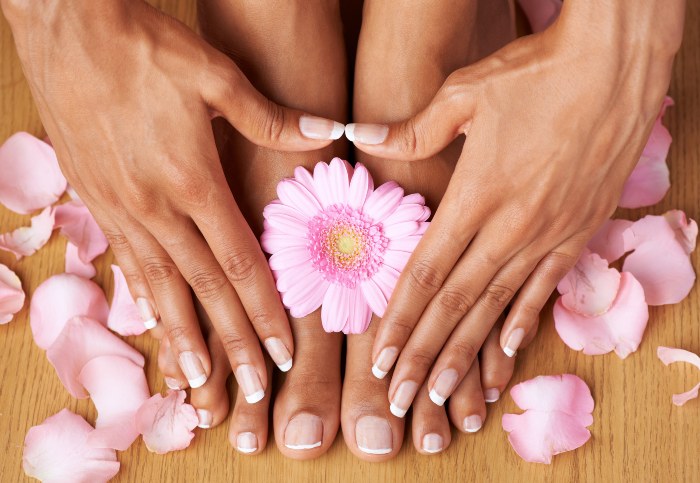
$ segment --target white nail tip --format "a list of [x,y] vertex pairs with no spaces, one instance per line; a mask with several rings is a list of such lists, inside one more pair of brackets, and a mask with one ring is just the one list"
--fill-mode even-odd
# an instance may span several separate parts
[[337,122],[334,121],[334,126],[332,131],[330,135],[330,139],[335,140],[339,139],[343,134],[345,131],[345,127],[346,126],[341,123]]
[[242,453],[246,454],[250,454],[255,452],[256,450],[257,452],[257,448],[247,448],[237,447],[237,450]]
[[392,452],[392,448],[384,448],[376,449],[366,448],[358,445],[358,448],[363,452],[367,454],[376,455],[383,455],[388,454]]
[[372,372],[374,376],[378,379],[382,379],[387,375],[387,371],[380,370],[376,365],[372,367]]
[[283,372],[288,372],[291,368],[293,363],[292,359],[291,359],[284,363],[285,364],[278,365],[278,368]]
[[155,328],[157,325],[157,321],[155,318],[151,318],[147,320],[144,323],[145,328],[148,330]]
[[196,378],[189,380],[188,381],[190,388],[195,389],[200,387],[205,384],[207,380],[207,376],[203,373],[202,375]]
[[481,426],[480,426],[477,428],[469,429],[465,428],[465,431],[470,433],[474,433],[479,431],[481,428]]
[[265,394],[263,390],[260,390],[250,395],[246,395],[245,398],[248,403],[251,404],[257,403],[263,399]]
[[344,130],[346,138],[350,141],[353,142],[355,141],[354,130],[356,125],[351,123],[345,126]]
[[297,445],[285,444],[286,447],[293,450],[306,450],[316,448],[321,446],[321,441],[320,441],[310,444],[303,444]]
[[500,396],[499,397],[491,398],[486,398],[485,401],[487,403],[493,403],[499,400]]
[[508,347],[505,347],[503,350],[505,354],[509,357],[513,357],[515,355],[516,351]]
[[429,392],[429,397],[433,403],[434,403],[439,406],[443,406],[446,400],[447,399],[440,396],[434,389]]
[[442,449],[444,448],[433,449],[429,449],[423,448],[423,451],[427,453],[433,454],[438,453],[444,450]]
[[403,418],[407,412],[407,409],[403,409],[397,406],[392,403],[391,405],[390,403],[390,412],[395,416],[401,418]]
[[198,424],[197,426],[202,429],[209,429],[211,426],[208,424]]
[[179,384],[178,386],[172,385],[166,380],[165,382],[167,387],[172,390],[179,390],[180,388]]

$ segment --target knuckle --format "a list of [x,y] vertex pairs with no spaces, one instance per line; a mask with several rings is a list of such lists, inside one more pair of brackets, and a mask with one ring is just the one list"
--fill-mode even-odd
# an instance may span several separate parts
[[518,320],[522,322],[523,321],[532,326],[536,325],[539,321],[539,315],[542,308],[546,302],[545,297],[541,300],[536,302],[528,301],[524,301],[520,303],[517,307],[518,315]]
[[462,315],[468,312],[474,303],[474,298],[469,295],[465,290],[455,287],[445,287],[436,295],[436,302],[441,310],[445,313]]
[[285,123],[285,111],[280,106],[269,100],[265,103],[265,109],[263,110],[264,116],[261,123],[262,137],[273,143],[279,142],[283,135]]
[[385,323],[389,328],[387,332],[393,334],[397,334],[403,337],[404,341],[408,339],[415,327],[415,323],[414,323],[403,315],[397,315],[390,319],[385,319]]
[[542,260],[541,265],[544,278],[554,284],[558,283],[571,269],[576,263],[578,259],[572,255],[562,252],[554,251],[551,252]]
[[420,129],[413,118],[410,118],[403,126],[398,137],[399,148],[401,152],[412,153],[419,153],[421,134]]
[[274,328],[273,319],[271,312],[263,308],[255,308],[249,315],[250,321],[253,326],[259,334],[267,334],[272,333]]
[[150,257],[143,261],[143,271],[149,283],[157,286],[167,284],[173,281],[178,272],[173,262],[169,259],[165,257]]
[[251,254],[244,251],[235,251],[225,259],[222,265],[222,268],[228,280],[232,283],[241,283],[249,281],[254,277],[255,269],[255,257]]
[[245,339],[239,334],[232,331],[228,331],[220,335],[221,342],[223,347],[227,354],[237,354],[246,350],[247,346]]
[[228,282],[224,277],[215,270],[203,269],[196,272],[190,276],[188,282],[199,299],[203,301],[212,301],[220,298],[223,293],[223,289]]
[[514,291],[511,287],[497,283],[490,283],[487,287],[479,300],[487,309],[496,312],[502,312],[514,295]]
[[450,344],[449,350],[450,350],[455,358],[455,360],[460,361],[465,364],[465,367],[469,367],[470,363],[475,360],[478,354],[478,349],[473,344],[466,340],[456,340]]
[[437,269],[426,261],[417,261],[409,271],[409,276],[414,286],[424,293],[432,293],[438,290],[442,286],[443,278]]
[[168,324],[166,327],[166,331],[168,339],[173,346],[178,347],[187,347],[187,342],[189,339],[189,332],[188,328],[180,324]]
[[414,350],[409,354],[407,354],[408,363],[408,367],[410,367],[412,372],[421,371],[427,371],[432,365],[435,359],[435,355],[426,352],[422,350]]
[[132,248],[127,238],[122,232],[108,229],[109,230],[102,230],[109,244],[115,252],[121,253],[129,251]]
[[169,171],[168,180],[171,191],[176,194],[178,202],[190,207],[199,207],[207,204],[208,199],[208,195],[213,184],[202,175],[201,172],[194,170],[178,168]]

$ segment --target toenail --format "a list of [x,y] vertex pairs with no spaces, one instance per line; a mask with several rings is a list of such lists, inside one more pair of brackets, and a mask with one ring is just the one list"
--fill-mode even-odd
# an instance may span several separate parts
[[400,418],[404,417],[410,406],[414,398],[418,388],[418,384],[413,381],[404,381],[399,386],[394,395],[394,397],[391,401],[390,406],[390,410],[393,415]]
[[145,328],[150,330],[156,327],[157,323],[154,312],[150,303],[146,298],[139,297],[136,302],[139,313],[143,321]]
[[300,413],[292,418],[287,425],[284,436],[285,446],[290,449],[297,450],[303,450],[312,449],[321,446],[323,433],[323,421],[318,417],[308,413]]
[[430,398],[437,406],[443,406],[446,400],[453,392],[457,382],[458,374],[455,369],[449,368],[448,369],[441,371],[429,393]]
[[465,418],[463,423],[463,427],[465,431],[472,433],[477,432],[482,426],[482,418],[478,415],[472,415]]
[[499,399],[500,395],[500,391],[496,388],[485,389],[484,394],[485,402],[490,403],[496,402]]
[[251,432],[244,432],[238,434],[236,439],[237,451],[248,454],[253,453],[258,450],[257,442],[257,438],[255,434]]
[[194,389],[202,386],[206,382],[207,378],[200,359],[191,351],[185,351],[180,353],[179,357],[180,365],[184,374],[188,380],[190,388]]
[[513,357],[523,340],[525,333],[523,328],[518,328],[513,330],[507,340],[506,345],[503,349],[504,353],[509,357]]
[[258,374],[253,366],[246,364],[240,364],[235,373],[237,381],[245,396],[246,401],[250,404],[256,403],[263,399],[265,393]]
[[422,442],[422,448],[424,452],[431,453],[437,453],[443,450],[443,440],[442,436],[436,433],[430,433],[425,435],[424,436]]
[[177,380],[173,378],[167,377],[165,377],[164,380],[165,383],[168,388],[174,390],[179,390],[181,387],[181,383]]
[[372,372],[375,377],[379,379],[383,379],[389,371],[394,363],[398,354],[398,349],[394,347],[387,347],[382,350],[379,355],[375,363],[372,368]]
[[382,455],[390,453],[393,448],[393,437],[391,427],[388,421],[384,418],[373,416],[362,416],[356,423],[355,434],[356,432],[356,442],[359,449],[365,453],[375,455]]
[[288,350],[282,341],[278,338],[274,337],[270,337],[265,340],[264,344],[271,357],[277,366],[282,372],[286,372],[290,370],[292,366],[292,358]]
[[320,140],[337,140],[344,134],[345,126],[341,123],[323,118],[307,115],[306,114],[299,117],[299,129],[304,136],[311,139]]
[[203,409],[197,409],[196,411],[198,418],[198,427],[204,429],[210,428],[213,421],[213,417],[211,412],[207,410]]

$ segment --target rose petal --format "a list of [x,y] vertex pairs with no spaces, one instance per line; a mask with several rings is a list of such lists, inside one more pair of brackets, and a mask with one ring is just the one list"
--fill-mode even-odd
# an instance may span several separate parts
[[518,0],[519,3],[529,22],[534,33],[541,32],[551,25],[558,18],[562,5],[562,0]]
[[609,262],[612,263],[624,255],[625,251],[622,233],[634,223],[632,221],[621,219],[612,219],[605,222],[588,243],[587,248]]
[[107,327],[112,330],[123,336],[139,335],[147,331],[137,306],[131,295],[125,278],[120,268],[116,265],[111,265],[114,278],[114,285],[113,296],[107,321]]
[[0,234],[0,250],[10,251],[14,254],[18,260],[25,256],[29,256],[33,254],[47,243],[51,236],[54,226],[54,209],[51,207],[47,207],[42,212],[31,219],[31,226],[20,227],[10,233]]
[[108,247],[108,242],[104,234],[86,206],[78,201],[72,201],[55,207],[56,215],[56,227],[61,227],[61,234],[67,237],[70,242],[77,246],[80,258],[85,263],[90,262],[100,255],[104,253]]
[[160,454],[187,448],[194,436],[193,429],[198,425],[198,418],[194,409],[191,405],[184,403],[186,395],[185,391],[169,391],[164,399],[160,394],[155,394],[143,404],[136,414],[136,427],[141,434],[148,449],[152,452]]
[[[672,348],[661,346],[657,348],[657,355],[662,362],[666,365],[677,362],[683,362],[691,364],[700,370],[700,357],[696,354],[682,349]],[[700,383],[699,383],[688,391],[683,393],[673,395],[672,400],[675,405],[680,406],[690,400],[698,397],[698,393],[700,390]]]
[[94,430],[85,420],[67,409],[64,409],[55,415],[48,418],[40,425],[30,428],[24,440],[23,469],[27,475],[47,483],[95,483],[106,482],[117,474],[120,464],[113,449],[97,448],[89,443],[88,437]]
[[65,264],[65,272],[74,274],[88,279],[93,278],[96,274],[96,270],[93,264],[89,262],[85,263],[80,259],[78,247],[69,241],[66,245]]
[[581,255],[577,263],[559,283],[557,289],[562,296],[561,301],[564,307],[578,314],[589,316],[598,316],[608,311],[616,297],[620,283],[620,274],[616,269],[608,267],[608,262],[596,254],[586,250]]
[[25,132],[18,132],[6,140],[0,149],[0,203],[17,213],[28,214],[36,210],[45,208],[56,202],[66,190],[67,182],[62,174],[53,148],[44,142]]
[[11,270],[6,266],[0,263],[0,324],[5,324],[11,321],[16,313],[20,311],[24,305],[25,295],[19,277]]

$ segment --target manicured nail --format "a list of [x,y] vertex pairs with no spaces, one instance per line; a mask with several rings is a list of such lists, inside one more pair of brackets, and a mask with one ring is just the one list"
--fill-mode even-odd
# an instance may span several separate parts
[[179,390],[181,387],[181,383],[177,380],[173,378],[168,377],[164,377],[164,381],[169,389],[175,390]]
[[340,138],[344,132],[345,126],[341,123],[332,120],[308,115],[302,115],[299,120],[299,128],[303,135],[308,138],[318,140],[336,140]]
[[525,331],[521,328],[517,328],[511,332],[507,340],[506,345],[503,349],[504,353],[509,357],[513,357],[523,340],[525,335]]
[[235,373],[237,381],[245,396],[246,401],[250,404],[256,403],[263,399],[265,393],[258,374],[253,366],[246,364],[240,364],[236,370]]
[[499,399],[500,395],[500,391],[496,388],[489,388],[491,389],[486,389],[484,392],[484,396],[485,402],[490,403],[496,402]]
[[430,453],[437,453],[443,450],[443,440],[442,436],[436,433],[430,433],[425,435],[424,436],[422,442],[422,448],[425,452]]
[[450,368],[442,371],[439,375],[429,393],[429,397],[436,405],[441,406],[445,403],[446,399],[451,395],[455,388],[458,377],[458,372],[454,369]]
[[284,441],[286,447],[295,450],[303,450],[312,449],[321,446],[323,433],[323,421],[318,417],[308,413],[300,413],[292,418],[289,422],[285,430]]
[[268,352],[275,363],[282,372],[286,372],[290,370],[293,362],[290,354],[286,347],[280,339],[275,337],[270,337],[263,342]]
[[136,302],[139,313],[144,323],[144,326],[149,330],[155,328],[157,325],[157,321],[152,307],[149,301],[145,298],[139,297]]
[[375,377],[379,379],[383,379],[389,371],[393,365],[397,357],[398,353],[398,349],[395,347],[387,347],[382,350],[379,355],[375,363],[372,368],[372,372]]
[[400,418],[404,417],[412,402],[418,389],[418,384],[413,381],[404,381],[399,386],[394,395],[394,397],[391,401],[390,408],[391,413]]
[[348,140],[352,142],[357,142],[362,144],[373,145],[380,144],[385,141],[388,134],[389,129],[388,125],[355,123],[352,123],[345,126],[345,134]]
[[365,453],[375,455],[382,455],[390,453],[393,448],[393,440],[392,431],[388,421],[384,418],[373,416],[364,416],[356,421],[356,442],[359,449]]
[[463,425],[464,431],[472,433],[477,432],[482,426],[482,418],[478,415],[472,415],[464,418]]
[[191,351],[186,351],[179,354],[180,367],[187,378],[191,389],[201,387],[206,382],[207,378],[200,359]]
[[251,432],[244,432],[238,434],[236,439],[237,451],[248,454],[253,453],[258,450],[257,443],[257,438],[255,434]]
[[211,412],[207,410],[203,409],[197,409],[196,411],[198,418],[199,422],[197,427],[205,429],[210,428],[213,420],[213,417]]

